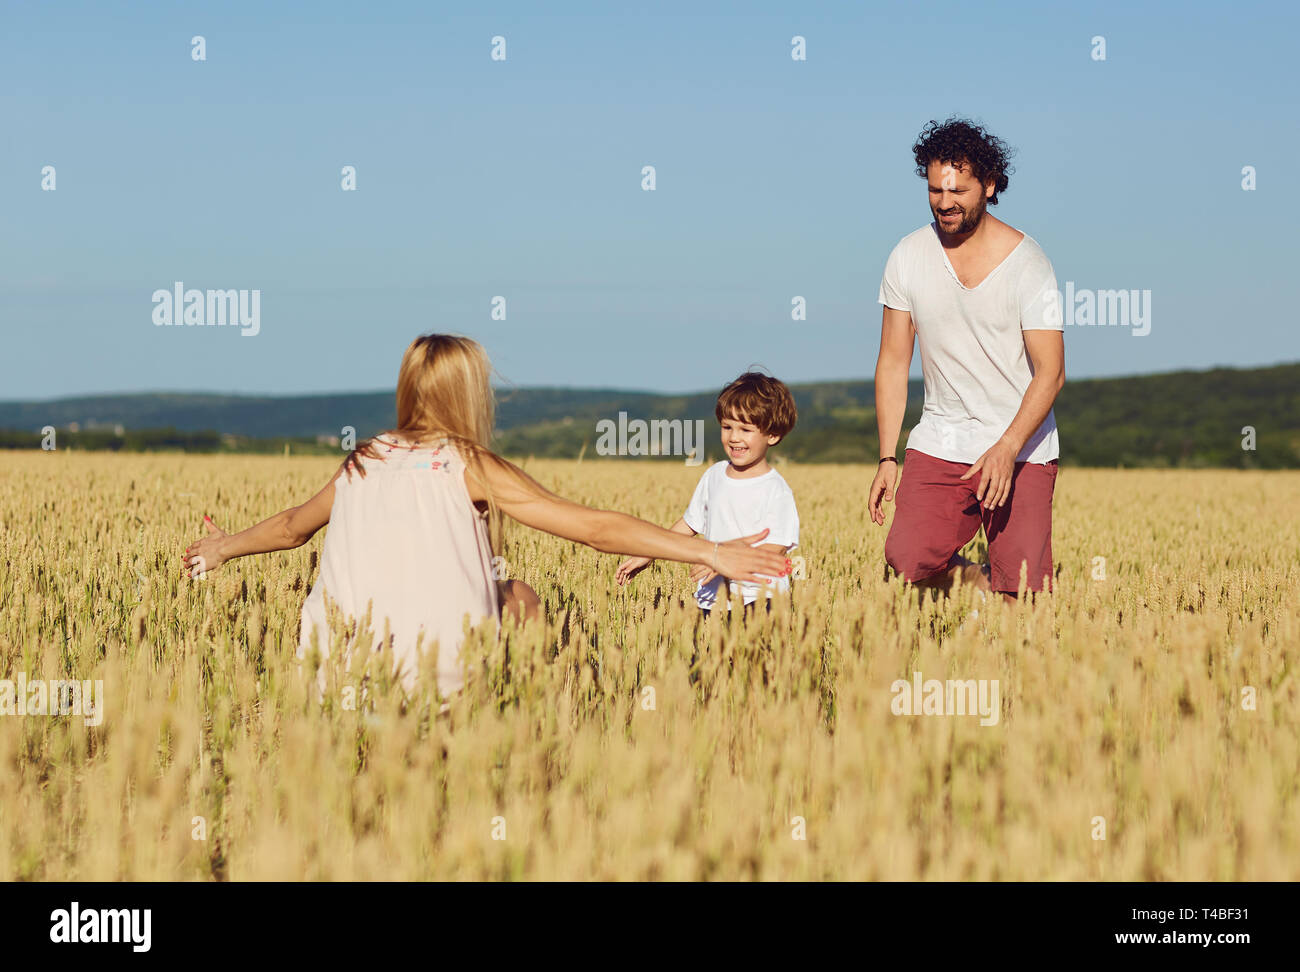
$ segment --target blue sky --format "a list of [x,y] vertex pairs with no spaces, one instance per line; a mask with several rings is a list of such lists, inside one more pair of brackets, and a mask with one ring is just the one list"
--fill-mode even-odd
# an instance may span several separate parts
[[[924,182],[913,173],[909,147],[925,121],[958,113],[978,119],[1018,149],[1010,187],[994,213],[1043,245],[1063,287],[1151,290],[1151,333],[1137,338],[1125,328],[1066,328],[1067,372],[1076,377],[1300,360],[1285,179],[1299,147],[1292,50],[1300,17],[1279,5],[962,3],[528,4],[4,4],[0,50],[0,400],[142,390],[298,393],[392,388],[402,350],[415,334],[440,329],[478,337],[509,383],[672,390],[715,389],[755,362],[789,381],[871,377],[879,344],[879,277],[891,246],[929,219]],[[188,287],[261,290],[261,331],[153,326],[151,294],[180,280]],[[340,190],[342,166],[356,166],[358,191]],[[790,321],[793,296],[807,299],[808,321]],[[641,190],[641,166],[656,166],[657,190]],[[507,298],[507,320],[490,320],[490,299]],[[41,168],[56,166],[57,190],[41,191]],[[807,61],[790,59],[793,35],[806,37]],[[492,36],[505,36],[507,60],[490,59]],[[207,60],[191,60],[191,36],[205,37]],[[1242,191],[1244,165],[1256,167],[1258,189]],[[1093,36],[1106,37],[1106,61],[1091,59]]]

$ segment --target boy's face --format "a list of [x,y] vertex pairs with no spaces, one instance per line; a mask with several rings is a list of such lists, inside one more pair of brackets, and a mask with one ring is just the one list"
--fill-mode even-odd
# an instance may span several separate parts
[[766,435],[756,426],[733,416],[728,416],[721,421],[721,442],[732,465],[743,469],[763,460],[769,448],[781,439],[777,435]]

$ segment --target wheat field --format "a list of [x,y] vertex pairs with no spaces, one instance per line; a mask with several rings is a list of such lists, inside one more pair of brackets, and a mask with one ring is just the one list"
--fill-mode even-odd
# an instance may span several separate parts
[[[1300,473],[1062,469],[1055,502],[1056,593],[1031,605],[973,604],[968,590],[946,600],[920,596],[883,571],[884,531],[867,518],[868,468],[783,465],[800,508],[802,565],[790,601],[755,619],[699,618],[683,565],[659,563],[621,589],[612,580],[619,559],[511,524],[502,553],[506,575],[530,582],[545,601],[548,623],[469,640],[470,683],[443,715],[429,690],[405,700],[379,655],[330,656],[324,701],[296,657],[299,614],[325,534],[297,550],[236,560],[198,581],[183,578],[179,556],[207,513],[232,532],[313,495],[338,464],[321,458],[5,453],[0,472],[0,678],[102,680],[98,717],[0,714],[0,880],[664,879],[1300,880],[1300,689],[1295,672],[1300,635]],[[524,468],[562,496],[669,524],[683,511],[701,470],[671,463],[529,461]],[[969,715],[896,715],[892,684],[922,678],[998,680],[996,722]]]

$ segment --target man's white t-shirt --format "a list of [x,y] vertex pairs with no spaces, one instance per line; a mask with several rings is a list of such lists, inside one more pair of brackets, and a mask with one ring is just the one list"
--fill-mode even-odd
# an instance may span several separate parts
[[[946,461],[973,463],[1002,436],[1017,413],[1033,374],[1021,331],[1034,329],[1063,330],[1060,299],[1053,267],[1038,243],[1026,234],[1013,251],[975,288],[966,288],[959,280],[940,241],[934,222],[904,237],[889,254],[877,300],[888,307],[909,312],[917,333],[924,381],[923,415],[908,437],[907,447]],[[1017,456],[1017,461],[1044,463],[1060,457],[1055,414],[1051,411]]]
[[[683,518],[689,527],[709,541],[723,542],[754,534],[767,527],[771,531],[762,543],[783,545],[788,549],[798,545],[799,521],[792,491],[776,469],[753,478],[737,479],[727,475],[728,461],[719,461],[703,473]],[[745,604],[754,602],[763,588],[771,598],[773,591],[789,590],[789,577],[781,577],[768,586],[750,582],[730,583],[730,592],[740,592]],[[723,585],[729,581],[720,575],[697,589],[696,600],[700,608],[713,608],[720,595],[727,600]]]

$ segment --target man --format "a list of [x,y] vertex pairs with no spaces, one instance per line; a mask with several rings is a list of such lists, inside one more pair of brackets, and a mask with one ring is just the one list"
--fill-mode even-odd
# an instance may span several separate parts
[[[1003,142],[969,121],[953,118],[942,124],[930,121],[913,147],[918,176],[925,176],[933,222],[901,239],[888,258],[878,298],[884,307],[875,389],[881,460],[868,497],[873,522],[884,525],[883,501],[894,501],[899,475],[896,450],[906,405],[908,376],[915,338],[919,338],[924,390],[923,415],[909,436],[895,516],[885,544],[885,561],[911,584],[948,590],[958,579],[1015,600],[1020,590],[1050,591],[1054,573],[1051,549],[1051,508],[1059,450],[1052,405],[1064,382],[1063,324],[1055,276],[1050,262],[1034,239],[986,213],[1007,187],[1009,151]],[[957,554],[983,526],[988,541],[989,565],[973,564]]]

